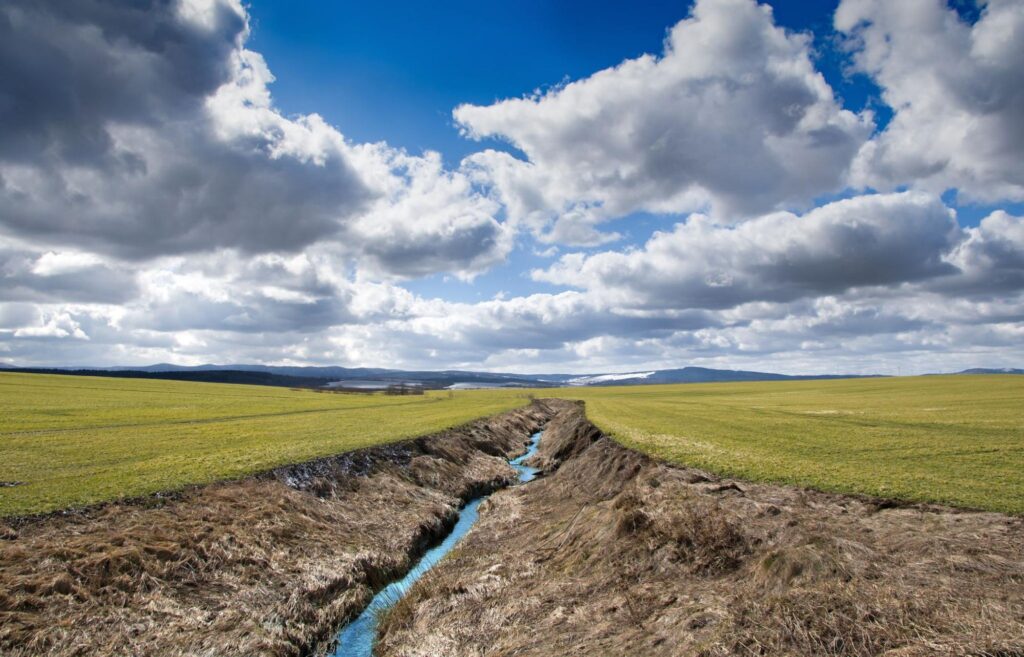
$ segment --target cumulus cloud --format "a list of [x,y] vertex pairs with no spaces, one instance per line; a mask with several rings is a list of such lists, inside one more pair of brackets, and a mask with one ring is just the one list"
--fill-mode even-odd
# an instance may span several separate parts
[[1000,294],[1024,289],[1024,218],[1012,216],[1003,211],[997,211],[982,220],[978,227],[967,229],[967,238],[949,258],[961,270],[962,275],[944,283],[942,287],[962,293],[969,292],[986,295]]
[[485,360],[491,352],[519,349],[551,350],[570,343],[606,335],[630,335],[633,339],[666,334],[678,330],[691,330],[719,324],[711,314],[698,309],[667,313],[645,313],[626,308],[617,307],[602,296],[569,291],[555,294],[538,294],[508,299],[498,299],[472,304],[419,304],[411,308],[413,314],[401,324],[409,331],[469,346],[478,351],[477,360]]
[[658,232],[639,250],[564,255],[552,268],[533,272],[534,279],[603,292],[618,302],[642,307],[723,309],[754,301],[784,302],[806,297],[839,293],[855,287],[894,285],[950,274],[956,270],[942,258],[959,242],[960,234],[952,214],[937,198],[918,193],[856,197],[816,208],[801,217],[785,212],[766,215],[732,227],[716,223],[704,215],[693,215],[669,233]]
[[461,171],[445,171],[439,154],[431,151],[418,158],[377,143],[357,148],[358,156],[368,164],[367,169],[382,168],[381,175],[376,180],[381,192],[379,200],[347,228],[346,241],[355,247],[350,254],[368,270],[403,277],[413,277],[449,270],[462,278],[470,278],[504,260],[513,247],[514,235],[512,228],[494,218],[501,211],[498,203],[478,192],[469,176]]
[[224,247],[255,251],[299,248],[336,231],[338,221],[358,210],[372,196],[338,147],[315,154],[281,147],[291,135],[273,130],[244,139],[226,139],[218,131],[218,114],[207,106],[209,98],[245,84],[249,69],[242,46],[248,32],[247,19],[238,2],[209,3],[205,13],[185,11],[192,3],[152,1],[126,7],[117,3],[88,0],[84,2],[11,2],[0,9],[0,38],[5,74],[0,82],[0,119],[6,125],[0,147],[0,221],[11,233],[133,258]]
[[51,251],[44,252],[0,246],[0,301],[32,301],[41,302],[62,301],[104,303],[120,303],[133,299],[138,291],[134,274],[125,268],[106,263],[95,255],[81,252]]
[[164,259],[160,265],[141,274],[140,283],[145,291],[138,300],[125,306],[126,312],[119,320],[119,326],[125,329],[172,333],[186,331],[204,331],[248,333],[305,334],[356,320],[356,316],[350,308],[352,297],[351,285],[328,254],[315,251],[291,256],[268,254],[247,258],[231,253],[219,253],[198,257]]
[[41,317],[39,323],[19,328],[12,333],[15,338],[55,339],[70,338],[77,340],[88,340],[89,336],[84,332],[79,324],[69,313],[61,312],[62,313],[45,314]]
[[249,34],[248,16],[238,1],[151,0],[129,6],[98,0],[71,3],[15,1],[0,7],[0,57],[6,74],[0,79],[0,120],[6,125],[0,143],[0,225],[12,236],[138,260],[174,254],[229,248],[247,253],[294,252],[324,241],[337,241],[387,275],[417,275],[442,271],[470,275],[503,259],[511,246],[509,234],[494,217],[497,204],[481,195],[463,173],[444,170],[436,153],[417,157],[383,144],[354,145],[316,114],[285,118],[273,105],[269,87],[274,78],[261,55],[243,47]]
[[545,239],[573,244],[597,244],[605,239],[595,226],[599,221],[636,211],[685,212],[709,205],[717,216],[745,215],[807,202],[816,196],[842,188],[850,161],[871,132],[871,118],[842,109],[828,84],[812,64],[809,36],[787,32],[774,24],[771,9],[752,0],[698,0],[690,17],[671,28],[662,57],[646,55],[546,92],[485,106],[461,105],[453,114],[467,136],[504,138],[526,155],[526,160],[491,150],[468,158],[494,185],[513,218],[526,223]]
[[[237,0],[49,1],[12,0],[0,6],[0,282],[0,359],[24,365],[238,362],[589,371],[653,368],[689,364],[796,372],[893,372],[892,361],[919,372],[1016,363],[1024,347],[1024,218],[996,210],[976,226],[962,227],[935,193],[951,186],[980,199],[1020,197],[1020,74],[1019,4],[990,0],[976,25],[967,25],[938,0],[892,3],[844,0],[835,23],[854,43],[854,64],[878,81],[896,117],[871,141],[872,117],[845,111],[815,67],[809,37],[776,27],[770,9],[751,0],[698,0],[690,16],[671,29],[661,56],[645,56],[540,94],[454,111],[466,135],[508,139],[519,155],[485,149],[450,169],[438,153],[411,153],[386,143],[356,144],[318,115],[285,116],[273,105],[271,69],[259,54],[246,48],[249,16]],[[409,291],[403,280],[443,272],[470,282],[518,249],[526,262],[558,257],[518,296],[499,295],[472,304]],[[636,246],[613,247],[606,221],[637,211],[694,214]],[[858,185],[923,189],[861,196],[808,209],[815,196],[842,188],[852,179]]]
[[870,75],[882,89],[882,98],[895,112],[885,131],[862,148],[853,170],[853,183],[885,190],[904,184],[935,191],[956,188],[969,199],[992,201],[1024,199],[1024,50],[1024,5],[1016,0],[990,0],[982,3],[980,19],[971,26],[941,0],[843,0],[835,15],[835,27],[849,36],[856,69]]

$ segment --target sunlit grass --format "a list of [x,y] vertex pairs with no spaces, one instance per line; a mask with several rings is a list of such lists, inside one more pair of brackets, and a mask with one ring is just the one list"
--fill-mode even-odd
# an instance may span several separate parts
[[266,387],[169,381],[0,373],[0,481],[19,485],[0,487],[0,515],[33,513],[180,488],[185,485],[234,478],[278,466],[432,432],[523,405],[528,401],[521,391],[469,391],[429,393],[423,396],[346,395]]
[[938,376],[876,379],[619,387],[558,390],[556,395],[586,400],[589,419],[624,444],[664,459],[746,479],[788,483],[832,491],[857,493],[1024,514],[1024,376]]
[[[586,400],[589,419],[624,444],[664,459],[746,479],[787,483],[822,489],[1024,514],[1024,376],[946,376],[849,380],[581,388],[532,391],[537,395]],[[0,489],[0,515],[33,513],[236,477],[281,465],[427,433],[520,406],[528,401],[523,390],[494,390],[429,393],[423,398],[324,394],[278,388],[165,381],[0,373],[0,481],[24,483]]]

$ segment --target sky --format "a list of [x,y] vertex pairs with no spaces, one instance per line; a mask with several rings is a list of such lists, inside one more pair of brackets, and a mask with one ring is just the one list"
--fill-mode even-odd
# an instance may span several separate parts
[[696,366],[767,370],[793,374],[852,373],[908,374],[1024,365],[1024,2],[931,0],[552,2],[357,3],[214,0],[8,0],[0,12],[0,363],[23,366],[263,363],[582,373]]

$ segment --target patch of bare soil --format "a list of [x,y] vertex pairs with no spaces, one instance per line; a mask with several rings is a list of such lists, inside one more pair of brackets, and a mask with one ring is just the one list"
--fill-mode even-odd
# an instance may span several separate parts
[[481,507],[479,523],[456,550],[424,577],[383,622],[380,657],[610,655],[632,656],[829,655],[908,657],[931,655],[1024,656],[1024,527],[1020,518],[929,506],[900,506],[793,488],[720,479],[703,472],[659,463],[615,444],[586,422],[581,407],[560,415],[547,427],[536,462],[550,473],[528,485],[497,492]]
[[0,522],[0,654],[6,657],[94,655],[282,656],[324,652],[338,627],[359,613],[378,588],[405,572],[419,555],[454,522],[461,501],[516,480],[506,458],[521,452],[528,439],[560,406],[535,402],[529,407],[433,436],[284,468],[246,480],[200,487],[169,498],[149,498],[38,519]]

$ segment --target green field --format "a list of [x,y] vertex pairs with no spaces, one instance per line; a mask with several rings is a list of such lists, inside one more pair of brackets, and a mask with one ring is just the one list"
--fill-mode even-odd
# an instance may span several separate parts
[[948,376],[784,382],[709,384],[557,390],[558,396],[585,399],[589,419],[624,444],[664,459],[746,479],[788,483],[832,491],[857,493],[1024,514],[1024,376]]
[[281,465],[427,433],[526,404],[524,392],[465,391],[406,397],[328,394],[268,387],[148,380],[0,373],[0,482],[23,482],[15,486],[0,486],[0,516],[26,514],[179,488],[184,485],[237,477]]
[[[624,444],[665,459],[747,479],[1024,514],[1024,376],[947,376],[821,381],[709,384],[537,390],[534,394],[586,400],[589,419]],[[0,487],[0,515],[33,513],[236,477],[280,465],[431,432],[525,404],[526,392],[518,390],[466,391],[403,397],[322,394],[267,387],[147,380],[0,373],[0,482],[24,482],[14,487]]]

